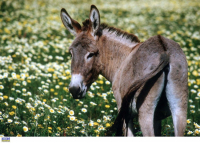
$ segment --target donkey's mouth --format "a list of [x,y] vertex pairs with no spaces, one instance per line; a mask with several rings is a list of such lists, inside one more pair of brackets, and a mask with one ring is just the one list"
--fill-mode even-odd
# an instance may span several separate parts
[[84,86],[81,90],[80,88],[75,91],[77,92],[72,92],[70,91],[74,99],[79,99],[84,98],[87,90],[87,86],[86,89]]
[[80,99],[84,97],[83,94],[84,91],[82,91],[76,95],[72,95],[74,99]]

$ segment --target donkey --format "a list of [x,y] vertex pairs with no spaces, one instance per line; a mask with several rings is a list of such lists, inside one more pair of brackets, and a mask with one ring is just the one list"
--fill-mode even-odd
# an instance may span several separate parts
[[175,136],[183,136],[186,126],[188,93],[187,79],[188,81],[187,63],[185,55],[179,45],[175,42],[162,36],[158,35],[150,38],[144,42],[140,42],[137,36],[109,26],[105,24],[100,24],[100,15],[96,5],[91,5],[89,18],[84,21],[82,26],[70,16],[63,7],[60,14],[64,26],[76,37],[69,48],[72,57],[71,66],[71,81],[69,87],[70,92],[75,99],[83,98],[93,82],[97,79],[99,74],[103,75],[108,80],[112,83],[112,88],[119,112],[114,125],[117,130],[117,135],[134,136],[133,119],[135,115],[137,115],[143,136],[161,136],[161,120],[171,115],[173,120]]

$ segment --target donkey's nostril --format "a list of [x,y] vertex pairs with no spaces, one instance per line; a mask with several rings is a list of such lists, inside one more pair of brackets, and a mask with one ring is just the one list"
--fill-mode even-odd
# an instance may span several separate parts
[[70,93],[74,96],[73,97],[79,96],[78,95],[80,92],[80,87],[78,86],[71,86],[73,87],[69,87],[69,89]]

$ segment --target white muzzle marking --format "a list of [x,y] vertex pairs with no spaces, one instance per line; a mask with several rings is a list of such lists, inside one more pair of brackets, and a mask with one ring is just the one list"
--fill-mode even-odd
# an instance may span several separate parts
[[79,74],[73,74],[71,78],[71,81],[70,86],[77,86],[81,87],[81,85],[83,81],[83,76]]
[[87,90],[87,86],[83,84],[83,76],[80,74],[72,74],[71,81],[70,85],[68,86],[73,87],[79,87],[80,89],[80,93],[76,96],[79,98],[81,98],[85,96]]

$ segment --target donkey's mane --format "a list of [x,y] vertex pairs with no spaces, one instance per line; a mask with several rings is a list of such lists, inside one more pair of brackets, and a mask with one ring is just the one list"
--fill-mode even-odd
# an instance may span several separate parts
[[[96,35],[100,37],[103,33],[103,30],[108,30],[108,32],[113,33],[117,34],[116,35],[116,36],[124,38],[131,41],[132,42],[137,42],[139,43],[140,41],[136,35],[129,33],[126,32],[114,27],[108,26],[107,24],[103,23],[101,24],[100,25],[100,26],[97,32],[96,31]],[[83,23],[82,30],[85,31],[89,30],[91,23],[89,19],[87,19],[83,22],[81,23]]]
[[99,29],[106,30],[108,30],[108,32],[115,33],[117,37],[118,36],[124,38],[131,41],[132,42],[140,42],[140,41],[136,35],[123,31],[120,29],[113,27],[106,25],[108,24],[103,23],[101,24]]
[[89,19],[87,19],[81,23],[83,24],[82,28],[82,31],[88,31],[90,29],[91,23]]

